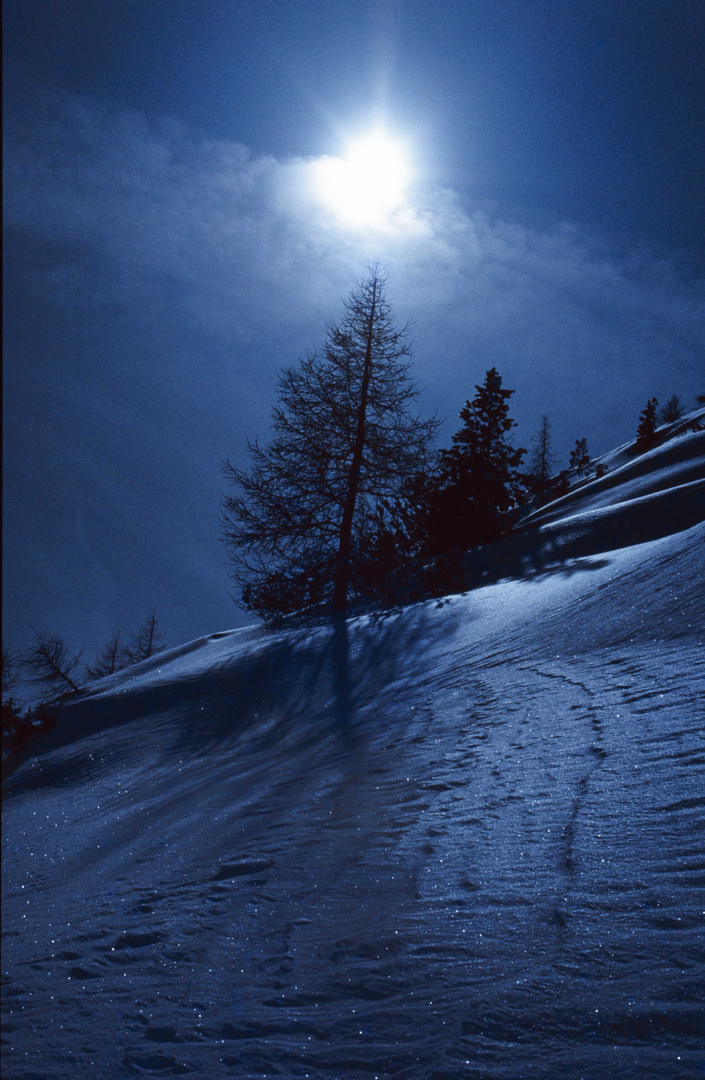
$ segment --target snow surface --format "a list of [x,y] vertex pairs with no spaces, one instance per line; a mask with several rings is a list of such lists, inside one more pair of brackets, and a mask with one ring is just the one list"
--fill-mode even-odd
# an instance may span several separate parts
[[[95,684],[91,694],[65,708],[53,731],[4,785],[4,1076],[8,1079],[142,1076],[368,1078],[567,1078],[688,1078],[705,1076],[705,707],[703,701],[705,523],[644,543],[561,561],[526,576],[342,625],[271,634],[252,628],[198,640]],[[673,463],[673,500],[693,500]],[[638,495],[614,490],[617,516]]]
[[[566,495],[539,509],[523,520],[523,526],[564,518],[573,505],[577,504],[581,513],[660,492],[687,483],[698,484],[697,491],[705,486],[705,429],[686,431],[667,443],[636,457],[629,457],[624,451],[607,455],[600,461],[610,463],[610,470],[602,477],[576,487]],[[705,423],[705,409],[700,413],[690,415],[694,421]]]

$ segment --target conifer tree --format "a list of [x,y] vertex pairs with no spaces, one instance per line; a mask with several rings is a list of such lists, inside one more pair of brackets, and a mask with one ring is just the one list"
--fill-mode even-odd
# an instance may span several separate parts
[[249,443],[251,468],[245,471],[227,462],[223,470],[237,491],[223,502],[223,531],[244,605],[272,622],[286,613],[312,609],[345,612],[350,598],[365,594],[366,563],[385,501],[396,496],[407,478],[426,467],[429,444],[438,426],[435,420],[420,421],[408,408],[419,392],[409,375],[407,327],[397,327],[386,299],[386,278],[375,265],[348,298],[340,324],[329,326],[323,350],[308,355],[298,366],[286,369],[280,377],[279,403],[273,411],[274,437],[267,447]]
[[637,431],[636,447],[639,452],[644,452],[652,447],[655,441],[655,434],[657,423],[657,411],[658,402],[655,396],[648,401],[646,406],[640,415]]
[[659,416],[660,423],[671,423],[680,419],[683,415],[685,410],[678,395],[673,395],[661,410]]
[[452,436],[452,448],[440,451],[437,471],[433,475],[417,477],[407,494],[408,533],[416,543],[420,557],[430,557],[456,550],[466,550],[498,538],[508,528],[508,512],[523,498],[524,486],[519,468],[526,449],[512,447],[508,436],[515,423],[509,416],[508,401],[514,391],[503,388],[501,375],[493,368],[487,372],[484,384],[476,386],[476,395],[459,413],[464,426]]
[[569,467],[579,472],[586,468],[590,463],[591,459],[588,451],[586,438],[576,439],[575,446],[570,452]]

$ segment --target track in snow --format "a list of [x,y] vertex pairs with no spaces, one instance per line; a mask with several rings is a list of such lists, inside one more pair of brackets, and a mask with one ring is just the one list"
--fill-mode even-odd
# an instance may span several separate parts
[[238,647],[215,640],[193,655],[219,648],[217,665],[181,659],[179,680],[163,670],[75,707],[90,735],[49,751],[11,777],[6,797],[3,965],[7,1006],[5,1074],[8,1079],[188,1075],[206,1078],[272,1076],[437,1078],[684,1078],[704,1075],[705,877],[702,602],[696,570],[704,556],[703,528],[525,582],[512,582],[350,626],[347,642],[321,630]]

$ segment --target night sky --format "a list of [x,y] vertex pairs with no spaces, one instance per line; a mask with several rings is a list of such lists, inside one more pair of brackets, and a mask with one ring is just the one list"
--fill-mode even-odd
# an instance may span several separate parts
[[[222,458],[244,464],[247,437],[266,439],[278,372],[318,344],[372,258],[389,271],[388,297],[400,321],[415,319],[412,340],[422,411],[443,417],[442,445],[459,426],[458,411],[493,364],[514,392],[515,439],[526,446],[545,412],[553,424],[554,452],[563,466],[577,437],[585,437],[594,456],[632,437],[645,400],[678,394],[689,408],[705,389],[705,6],[701,0],[463,0],[358,2],[234,0],[5,0],[4,11],[5,232],[3,577],[5,642],[19,650],[29,642],[28,622],[63,636],[91,660],[115,628],[130,633],[155,606],[169,645],[246,622],[232,600],[225,548],[219,539]],[[407,175],[381,207],[352,209],[333,181],[347,174],[352,148],[372,132],[402,153]]]

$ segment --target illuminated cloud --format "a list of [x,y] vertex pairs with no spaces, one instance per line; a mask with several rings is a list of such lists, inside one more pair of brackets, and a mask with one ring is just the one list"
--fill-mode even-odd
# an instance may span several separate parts
[[[385,227],[353,228],[315,198],[310,179],[328,160],[259,158],[237,143],[199,138],[175,121],[149,122],[140,113],[114,113],[92,101],[51,101],[42,119],[6,135],[5,240],[16,267],[6,314],[5,384],[8,444],[6,498],[13,509],[6,546],[30,592],[61,591],[53,606],[69,608],[90,566],[99,607],[115,611],[129,560],[129,591],[159,605],[177,579],[195,595],[218,595],[230,612],[224,556],[217,540],[221,458],[242,459],[247,437],[266,437],[278,371],[316,345],[370,259],[379,259],[390,275],[389,297],[400,320],[414,319],[413,344],[423,409],[445,417],[444,440],[457,426],[457,413],[489,367],[495,364],[513,389],[519,439],[526,445],[543,412],[551,416],[556,449],[563,460],[576,437],[586,436],[594,454],[630,437],[647,397],[679,394],[688,404],[701,391],[705,294],[702,281],[684,279],[665,255],[617,253],[603,241],[562,222],[541,230],[469,210],[453,190],[409,184],[387,210]],[[226,616],[210,613],[196,629],[192,619],[174,627],[176,638],[215,629]],[[40,481],[49,461],[55,474],[52,484]],[[149,517],[154,504],[163,507],[158,522]],[[60,542],[44,525],[53,520]]]
[[[610,407],[597,384],[606,377],[634,390],[634,402],[659,389],[666,365],[673,391],[690,391],[701,356],[697,342],[703,323],[703,284],[680,281],[669,261],[644,254],[619,257],[598,241],[565,224],[540,231],[468,211],[453,192],[436,188],[406,193],[387,207],[394,228],[351,228],[322,206],[310,181],[332,165],[332,159],[279,161],[271,157],[254,157],[239,144],[199,140],[175,122],[150,124],[139,114],[114,115],[96,104],[68,104],[27,143],[9,148],[6,205],[7,222],[64,248],[66,258],[35,274],[35,288],[52,293],[61,304],[94,311],[95,329],[100,331],[100,311],[148,307],[158,321],[167,305],[170,318],[188,323],[189,337],[202,333],[207,341],[258,342],[251,371],[241,370],[246,381],[258,381],[257,369],[286,336],[289,350],[274,362],[290,362],[321,336],[322,322],[336,314],[341,301],[370,258],[379,258],[391,273],[391,295],[399,312],[416,319],[417,356],[424,381],[445,386],[440,405],[450,413],[490,362],[549,398],[558,374],[595,425]],[[563,393],[552,408],[571,411]],[[582,393],[593,384],[593,398]]]

